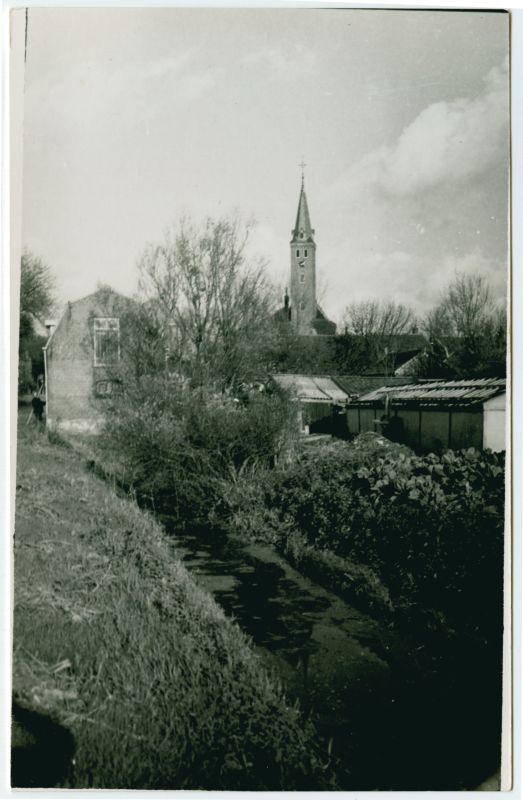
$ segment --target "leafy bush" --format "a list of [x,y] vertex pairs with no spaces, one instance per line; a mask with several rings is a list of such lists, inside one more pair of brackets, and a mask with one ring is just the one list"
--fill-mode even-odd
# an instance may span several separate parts
[[228,511],[228,491],[244,474],[271,466],[291,445],[296,424],[293,409],[285,396],[254,393],[242,403],[227,395],[217,395],[203,389],[192,390],[161,379],[149,379],[137,383],[122,396],[115,398],[109,411],[103,437],[99,443],[108,459],[114,459],[114,453],[119,454],[116,469],[137,492],[168,508],[171,513],[178,513],[181,520],[199,518]]
[[275,480],[268,503],[278,511],[281,522],[300,531],[311,545],[368,566],[378,575],[388,589],[395,605],[419,605],[427,609],[438,609],[460,624],[475,626],[483,614],[498,613],[501,599],[504,516],[504,455],[471,450],[418,457],[403,447],[379,445],[379,437],[368,437],[312,457],[305,455]]

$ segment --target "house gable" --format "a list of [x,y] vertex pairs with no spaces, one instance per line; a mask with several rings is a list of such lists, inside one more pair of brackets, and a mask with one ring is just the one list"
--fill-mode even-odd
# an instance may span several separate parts
[[103,397],[111,392],[112,382],[111,370],[120,354],[120,318],[129,308],[133,302],[108,287],[103,287],[96,292],[75,302],[68,303],[62,317],[44,349],[46,370],[47,417],[50,426],[82,430],[89,430],[97,428],[103,419]]

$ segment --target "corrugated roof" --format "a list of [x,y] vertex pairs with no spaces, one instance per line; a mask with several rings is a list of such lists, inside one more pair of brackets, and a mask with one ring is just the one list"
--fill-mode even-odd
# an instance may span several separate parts
[[272,377],[280,387],[292,392],[302,401],[309,401],[339,403],[345,403],[348,399],[347,393],[329,376],[309,376],[297,374],[274,374]]
[[358,397],[386,386],[402,386],[408,383],[415,383],[417,379],[406,376],[391,376],[387,377],[383,376],[355,375],[335,375],[334,378],[337,384],[352,397]]
[[479,404],[506,390],[506,379],[483,378],[451,381],[431,381],[399,386],[384,386],[360,397],[355,403],[371,405],[384,403],[386,395],[393,406],[412,404],[423,406],[466,405]]

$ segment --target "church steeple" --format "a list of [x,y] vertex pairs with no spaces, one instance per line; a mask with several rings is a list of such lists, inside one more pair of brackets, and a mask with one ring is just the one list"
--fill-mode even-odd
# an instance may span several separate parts
[[313,326],[317,310],[316,293],[315,258],[316,245],[314,241],[314,230],[311,225],[310,217],[304,183],[303,162],[301,163],[302,178],[295,226],[292,231],[292,236],[290,244],[291,254],[291,322],[297,333],[301,335],[315,334]]
[[303,169],[305,165],[303,162],[299,165],[302,167],[302,173],[301,188],[295,226],[292,232],[293,241],[304,241],[313,242],[314,230],[311,225],[307,199],[304,184],[304,174]]

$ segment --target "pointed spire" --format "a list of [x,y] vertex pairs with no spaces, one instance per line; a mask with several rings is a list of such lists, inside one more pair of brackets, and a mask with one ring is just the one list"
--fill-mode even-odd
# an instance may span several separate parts
[[314,230],[311,226],[307,200],[303,182],[302,181],[295,226],[292,232],[293,240],[302,241],[313,241]]
[[304,171],[306,164],[302,156],[302,162],[298,165],[301,169],[301,187],[295,226],[292,232],[292,241],[309,242],[314,242],[314,230],[311,226],[310,218],[304,184]]

